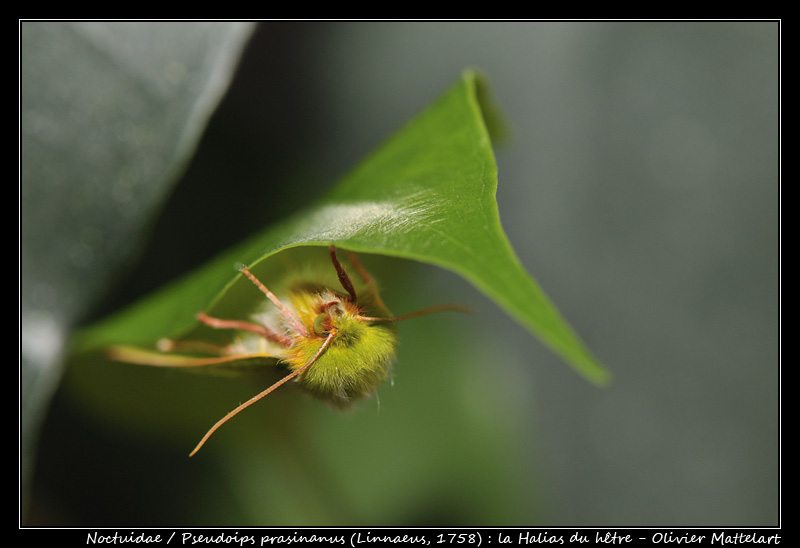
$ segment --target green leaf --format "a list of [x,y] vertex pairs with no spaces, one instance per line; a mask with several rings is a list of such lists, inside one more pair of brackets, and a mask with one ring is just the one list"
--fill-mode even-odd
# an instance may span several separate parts
[[252,23],[204,22],[177,24],[168,22],[26,21],[20,22],[20,218],[20,398],[22,498],[27,499],[27,485],[40,426],[62,373],[64,344],[75,325],[90,311],[112,280],[140,249],[144,226],[150,223],[196,148],[211,115],[231,81],[242,52],[253,31]]
[[401,130],[322,197],[297,214],[273,226],[190,275],[130,309],[81,335],[78,350],[96,349],[114,344],[151,344],[163,337],[179,334],[196,325],[195,312],[224,303],[245,281],[232,270],[238,264],[258,265],[284,250],[301,246],[326,246],[334,242],[337,247],[364,253],[393,256],[432,264],[453,271],[476,286],[590,381],[603,385],[610,376],[590,353],[517,258],[501,226],[496,200],[497,172],[486,121],[500,119],[489,103],[483,78],[469,70],[451,90]]

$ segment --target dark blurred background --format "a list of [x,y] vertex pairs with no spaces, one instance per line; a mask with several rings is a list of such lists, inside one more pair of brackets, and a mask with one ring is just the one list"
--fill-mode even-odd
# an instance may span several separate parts
[[[146,204],[127,251],[60,324],[66,332],[118,309],[299,207],[325,189],[455,81],[466,66],[484,71],[510,127],[510,139],[496,150],[499,168],[498,204],[506,232],[524,264],[615,377],[611,387],[599,389],[586,383],[485,298],[450,274],[424,268],[412,278],[420,301],[445,295],[476,307],[474,318],[459,321],[433,345],[401,352],[397,386],[381,392],[380,414],[371,407],[347,424],[305,401],[297,413],[317,426],[281,415],[283,427],[264,426],[273,447],[285,432],[304,432],[284,450],[326,455],[313,474],[306,465],[278,468],[298,456],[263,462],[255,453],[186,462],[183,445],[99,423],[62,387],[44,398],[41,427],[23,422],[23,437],[34,437],[29,483],[23,474],[24,523],[40,525],[268,525],[272,524],[407,525],[776,525],[780,516],[780,27],[777,22],[579,22],[457,23],[264,22],[254,28],[232,82],[175,185]],[[59,227],[41,228],[23,151],[21,192],[23,359],[26,309],[52,309],[34,281],[33,257],[54,255],[38,243]],[[49,76],[24,72],[26,48],[40,39],[22,25],[22,134],[26,136],[26,85]],[[384,464],[350,471],[354,451]],[[368,438],[325,451],[353,429]],[[430,360],[457,362],[443,373],[430,371]],[[424,325],[402,329],[404,340],[424,335]],[[274,421],[279,407],[266,407],[263,421]],[[418,374],[421,389],[399,389]],[[453,449],[430,449],[447,443],[452,424]],[[47,177],[37,178],[37,189],[49,189]],[[416,405],[418,416],[398,406]]]

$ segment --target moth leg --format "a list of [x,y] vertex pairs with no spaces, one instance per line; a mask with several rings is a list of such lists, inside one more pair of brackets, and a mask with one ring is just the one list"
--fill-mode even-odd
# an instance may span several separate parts
[[205,435],[189,455],[191,457],[201,448],[215,431],[226,422],[241,411],[258,401],[288,381],[301,375],[310,368],[325,351],[338,333],[337,329],[333,328],[322,345],[312,358],[308,362],[298,369],[289,374],[252,398],[241,404],[218,421]]
[[292,328],[296,333],[304,337],[308,336],[308,332],[302,322],[292,310],[287,307],[254,275],[250,271],[246,264],[240,268],[240,272],[252,282],[278,309],[283,318]]
[[278,358],[273,355],[264,353],[262,354],[240,355],[231,354],[206,357],[191,356],[169,353],[130,346],[119,345],[110,347],[107,352],[107,356],[112,360],[140,365],[160,367],[190,367],[213,366],[237,361],[246,358]]
[[196,316],[199,321],[210,327],[217,329],[231,329],[251,332],[289,348],[292,344],[292,339],[285,335],[276,332],[262,325],[240,320],[229,320],[217,318],[209,316],[200,311]]

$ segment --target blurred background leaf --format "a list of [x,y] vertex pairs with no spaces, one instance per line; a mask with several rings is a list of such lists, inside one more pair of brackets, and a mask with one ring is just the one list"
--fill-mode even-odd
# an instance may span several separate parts
[[24,492],[33,459],[32,452],[40,421],[59,376],[63,347],[69,333],[101,300],[111,281],[136,259],[154,217],[193,154],[210,117],[228,86],[253,24],[224,24],[24,22],[20,23],[20,146],[21,150],[20,195],[20,304],[21,332],[20,365],[21,473]]

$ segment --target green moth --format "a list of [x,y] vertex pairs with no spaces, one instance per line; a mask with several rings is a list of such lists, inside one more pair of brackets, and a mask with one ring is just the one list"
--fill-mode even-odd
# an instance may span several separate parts
[[212,426],[190,454],[194,455],[217,429],[231,418],[293,378],[302,388],[315,396],[340,408],[348,407],[355,401],[372,395],[389,374],[396,355],[397,341],[394,322],[442,310],[467,310],[462,306],[450,304],[435,306],[395,318],[381,299],[374,280],[354,253],[349,254],[349,263],[358,276],[352,279],[339,260],[335,246],[330,246],[329,254],[340,287],[332,287],[329,275],[299,279],[287,287],[285,296],[278,298],[245,265],[239,270],[268,300],[272,307],[271,311],[256,316],[250,321],[216,318],[201,312],[197,316],[198,321],[211,328],[230,331],[233,335],[229,344],[219,345],[201,341],[179,340],[161,340],[158,351],[129,347],[113,347],[110,354],[116,360],[145,365],[169,367],[216,365],[246,359],[276,359],[289,370],[286,376],[234,409]]

